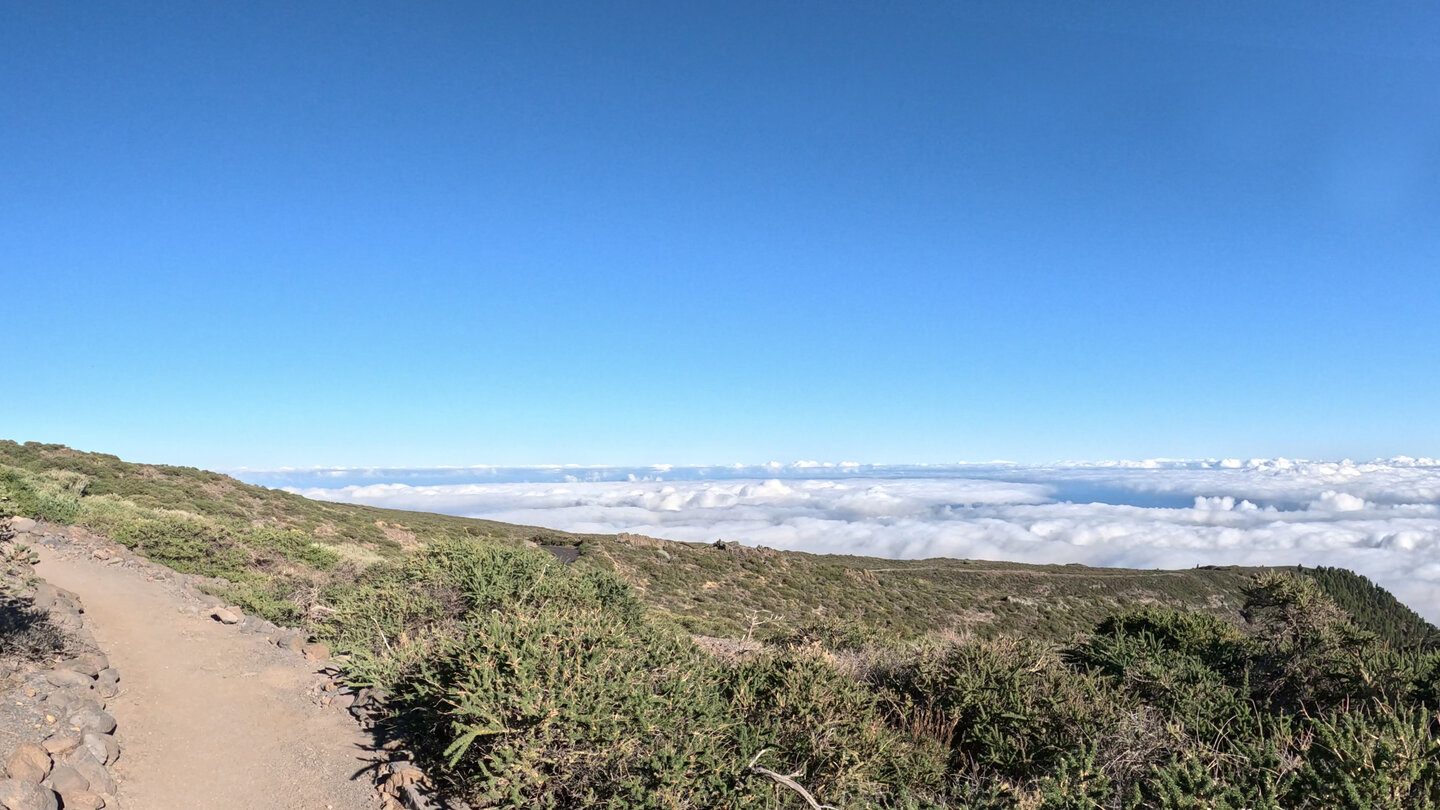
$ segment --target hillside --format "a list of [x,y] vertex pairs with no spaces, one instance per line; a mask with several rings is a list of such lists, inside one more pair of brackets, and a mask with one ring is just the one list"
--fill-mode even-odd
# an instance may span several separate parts
[[[439,797],[480,808],[882,808],[974,810],[1171,810],[1200,807],[1402,809],[1440,807],[1440,747],[1433,722],[1440,707],[1440,653],[1431,648],[1434,629],[1364,577],[1332,569],[1142,571],[953,560],[902,561],[784,552],[729,543],[685,544],[628,535],[590,536],[451,517],[317,503],[194,469],[135,464],[52,445],[0,443],[0,529],[8,512],[86,527],[165,565],[210,577],[200,584],[247,612],[300,628],[341,655],[341,677],[352,687],[374,687],[376,733],[415,756]],[[743,639],[745,643],[693,639],[692,634]]]
[[1440,630],[1393,596],[1390,592],[1363,576],[1346,569],[1327,567],[1307,568],[1300,566],[1297,571],[1315,580],[1332,600],[1352,617],[1357,625],[1387,640],[1398,647],[1435,647],[1440,644]]
[[246,484],[226,475],[189,467],[129,463],[107,454],[76,451],[62,445],[0,441],[0,464],[63,484],[68,473],[84,476],[83,496],[115,496],[142,507],[178,511],[211,518],[232,519],[312,533],[317,540],[332,544],[356,543],[380,552],[398,550],[405,534],[386,533],[386,526],[404,524],[409,531],[429,535],[455,535],[474,534],[510,539],[533,536],[549,537],[547,530],[451,516],[313,501],[285,491]]
[[[454,516],[313,501],[288,492],[246,484],[225,475],[187,467],[127,463],[112,455],[82,452],[59,445],[0,441],[0,492],[19,513],[84,524],[182,570],[225,578],[235,583],[226,596],[273,619],[293,617],[310,606],[293,593],[311,591],[342,563],[358,566],[394,558],[437,541],[469,538],[576,548],[576,568],[611,571],[633,586],[654,612],[690,632],[706,636],[770,638],[813,629],[879,631],[910,638],[956,629],[984,637],[1015,635],[1064,641],[1119,610],[1149,607],[1191,610],[1239,621],[1244,587],[1261,569],[1206,567],[1176,571],[1138,570],[945,559],[899,560],[782,551],[739,545],[682,543],[632,535],[584,535]],[[1342,569],[1303,569],[1365,627],[1401,646],[1433,642],[1439,632],[1377,585]],[[300,600],[294,612],[285,603]]]
[[[19,512],[89,525],[181,569],[241,582],[229,597],[261,613],[288,595],[286,588],[302,589],[340,562],[373,563],[446,538],[481,538],[577,548],[577,568],[611,570],[634,586],[652,608],[691,632],[710,636],[763,638],[814,624],[856,622],[908,636],[958,628],[987,636],[1016,632],[1063,640],[1125,606],[1147,605],[1200,610],[1237,619],[1242,587],[1253,572],[1230,569],[1142,571],[936,559],[904,561],[780,551],[738,545],[687,544],[634,536],[587,536],[481,520],[316,501],[193,468],[128,463],[109,455],[79,452],[62,446],[0,442],[0,479]],[[199,545],[219,547],[224,554],[200,553]],[[281,539],[260,529],[300,533]]]

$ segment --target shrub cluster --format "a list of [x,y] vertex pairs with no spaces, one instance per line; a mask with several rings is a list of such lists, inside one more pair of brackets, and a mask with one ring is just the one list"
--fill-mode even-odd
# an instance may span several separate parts
[[879,804],[899,803],[915,781],[939,783],[945,761],[939,745],[892,727],[874,690],[837,670],[815,648],[765,657],[737,667],[723,667],[687,640],[652,626],[631,590],[609,574],[569,570],[541,551],[475,542],[439,544],[403,563],[378,565],[357,583],[333,587],[323,598],[336,609],[325,625],[337,645],[351,653],[350,676],[359,684],[380,686],[391,692],[389,730],[408,739],[444,774],[450,790],[480,806],[573,807],[579,806],[764,808],[790,803],[789,789],[749,768],[753,763],[798,778],[820,794]]
[[725,665],[649,621],[629,589],[607,575],[569,570],[542,553],[512,546],[443,543],[405,562],[377,566],[356,582],[332,588],[322,599],[336,608],[325,630],[351,657],[350,678],[391,692],[387,730],[414,743],[451,790],[479,807],[806,807],[803,797],[749,765],[792,775],[821,801],[838,807],[1061,808],[1427,808],[1440,799],[1440,749],[1435,740],[1440,655],[1391,648],[1354,625],[1312,580],[1282,574],[1260,579],[1249,591],[1249,631],[1207,615],[1151,610],[1115,616],[1066,649],[1018,640],[953,639],[907,647],[854,647],[868,635],[851,627],[806,628],[760,654]]

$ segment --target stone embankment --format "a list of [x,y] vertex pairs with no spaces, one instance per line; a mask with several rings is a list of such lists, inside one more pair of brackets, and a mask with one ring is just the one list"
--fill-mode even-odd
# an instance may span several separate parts
[[[0,674],[0,756],[3,760],[4,778],[0,780],[0,806],[10,810],[92,810],[119,806],[115,798],[117,785],[108,768],[121,757],[123,737],[117,735],[117,721],[107,710],[107,702],[120,692],[121,676],[99,647],[85,620],[83,605],[78,595],[37,578],[32,559],[18,544],[6,544],[0,576],[0,597],[8,614],[7,627],[16,637],[25,634],[50,646],[49,652],[63,653],[55,661],[7,659]],[[23,536],[37,527],[34,521],[17,518],[12,525]]]

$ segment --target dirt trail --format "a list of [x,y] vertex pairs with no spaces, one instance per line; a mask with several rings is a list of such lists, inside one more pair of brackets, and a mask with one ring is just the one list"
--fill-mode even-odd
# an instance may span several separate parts
[[305,694],[317,678],[315,665],[270,645],[263,639],[183,611],[189,601],[163,583],[151,582],[139,571],[41,549],[42,563],[36,570],[47,580],[80,595],[92,633],[121,676],[121,693],[108,703],[124,741],[123,756],[113,767],[121,782],[118,798],[123,807],[133,810],[361,810],[379,807],[368,774],[356,774],[369,764],[368,738],[344,712],[318,707]]

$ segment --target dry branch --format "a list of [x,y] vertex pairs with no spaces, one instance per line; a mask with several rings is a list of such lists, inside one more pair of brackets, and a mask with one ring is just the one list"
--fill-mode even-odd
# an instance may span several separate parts
[[760,758],[769,749],[763,749],[756,754],[747,767],[747,771],[770,778],[777,783],[794,791],[814,810],[838,810],[834,806],[820,804],[810,792],[794,780],[793,776],[798,774],[787,776],[757,765]]

